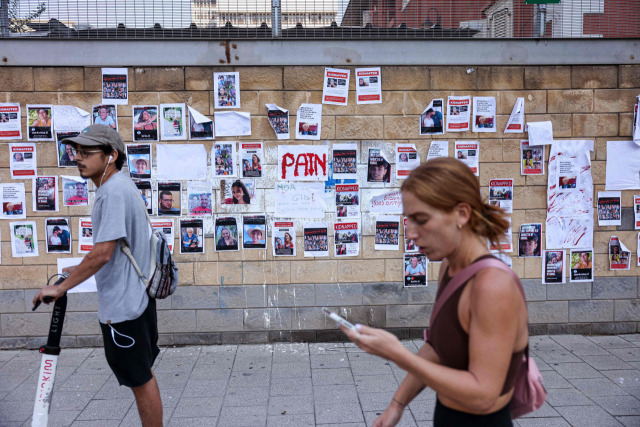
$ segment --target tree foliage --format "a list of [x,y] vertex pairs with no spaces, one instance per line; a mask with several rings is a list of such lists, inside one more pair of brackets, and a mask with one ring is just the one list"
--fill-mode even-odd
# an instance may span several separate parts
[[20,14],[20,0],[10,0],[8,9],[9,25],[10,32],[18,32],[20,33],[29,31],[28,23],[42,15],[46,9],[46,6],[44,2],[40,3],[33,11],[29,11],[26,16]]

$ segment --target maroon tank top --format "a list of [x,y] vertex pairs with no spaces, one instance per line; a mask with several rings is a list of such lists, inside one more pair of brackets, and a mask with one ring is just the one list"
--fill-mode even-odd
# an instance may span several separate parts
[[[468,370],[469,364],[469,337],[462,327],[458,315],[458,305],[461,294],[468,282],[458,288],[445,303],[441,308],[434,322],[430,327],[427,341],[439,357],[442,365],[459,370]],[[505,394],[514,387],[517,375],[521,366],[524,350],[512,354],[505,382],[501,394]],[[451,280],[447,267],[437,291],[436,300],[440,297],[443,291]],[[484,255],[475,260],[474,263],[483,259],[493,257],[492,255]]]

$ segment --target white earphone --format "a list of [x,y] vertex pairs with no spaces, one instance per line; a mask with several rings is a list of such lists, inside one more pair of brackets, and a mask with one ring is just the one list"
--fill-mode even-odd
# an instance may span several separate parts
[[113,155],[110,155],[108,160],[108,164],[110,164],[111,160],[113,159]]

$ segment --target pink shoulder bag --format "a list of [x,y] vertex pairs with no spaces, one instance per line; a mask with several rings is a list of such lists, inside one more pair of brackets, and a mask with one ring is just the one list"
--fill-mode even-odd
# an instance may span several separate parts
[[[522,364],[518,372],[512,398],[510,404],[511,418],[514,419],[539,409],[546,399],[547,392],[543,384],[543,380],[535,361],[529,357],[529,349],[527,345],[522,360]],[[494,258],[488,258],[476,262],[468,266],[453,277],[445,289],[436,301],[431,316],[429,325],[433,325],[434,321],[443,305],[456,290],[484,268],[493,267],[510,273],[516,282],[526,302],[526,298],[521,282],[513,270],[501,261]],[[428,338],[428,331],[424,330],[425,342]]]

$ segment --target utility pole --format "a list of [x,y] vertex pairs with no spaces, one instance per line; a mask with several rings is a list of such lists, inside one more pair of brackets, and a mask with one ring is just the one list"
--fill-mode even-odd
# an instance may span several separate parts
[[282,23],[281,4],[281,0],[271,0],[271,13],[272,35],[273,38],[277,38],[281,37],[282,28],[281,27]]
[[0,37],[7,38],[10,36],[9,25],[9,16],[8,12],[9,6],[9,0],[0,0]]

